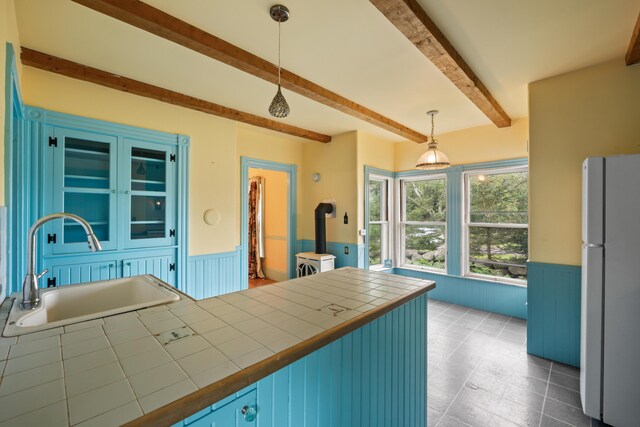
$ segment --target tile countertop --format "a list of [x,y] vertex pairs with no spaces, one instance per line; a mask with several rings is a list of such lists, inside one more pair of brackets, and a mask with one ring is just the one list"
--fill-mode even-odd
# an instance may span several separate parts
[[[280,369],[433,288],[434,282],[347,267],[329,272],[198,301],[185,298],[178,302],[20,336],[0,339],[0,426],[32,425],[67,426],[119,425],[132,421],[139,424],[176,422]],[[0,308],[0,325],[3,329],[13,300],[8,298]]]

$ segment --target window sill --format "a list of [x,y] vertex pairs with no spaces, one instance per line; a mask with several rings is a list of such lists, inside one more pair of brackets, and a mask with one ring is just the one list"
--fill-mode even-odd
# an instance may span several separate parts
[[513,286],[524,288],[528,287],[527,286],[527,280],[510,279],[488,276],[480,275],[468,274],[460,277],[471,279],[478,280],[491,283],[496,283],[504,285]]
[[407,264],[396,267],[397,268],[414,271],[428,273],[449,276],[446,271],[437,269],[433,269],[408,265],[405,265]]
[[395,268],[414,271],[433,274],[455,278],[459,278],[475,280],[484,282],[497,284],[509,286],[513,286],[523,288],[527,288],[527,281],[510,281],[495,279],[487,276],[473,275],[469,275],[459,276],[451,275],[443,271],[439,270],[429,270],[424,268],[414,267],[403,265]]

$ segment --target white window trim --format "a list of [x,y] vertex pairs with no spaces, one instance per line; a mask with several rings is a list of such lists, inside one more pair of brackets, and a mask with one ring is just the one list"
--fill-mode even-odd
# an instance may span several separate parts
[[[372,221],[369,216],[369,221],[367,225],[367,231],[366,242],[368,248],[367,252],[369,257],[370,243],[369,239],[370,233],[370,225],[375,224],[382,224],[382,231],[386,223],[386,233],[381,232],[381,264],[369,264],[369,270],[383,270],[394,267],[394,257],[393,248],[395,247],[394,240],[395,232],[394,234],[395,217],[394,213],[395,209],[394,198],[395,189],[394,180],[392,177],[371,173],[369,176],[369,183],[372,181],[387,182],[387,221]],[[391,266],[384,266],[385,259],[391,260]]]
[[[517,279],[473,273],[469,271],[469,228],[470,184],[469,177],[478,175],[501,174],[521,172],[528,172],[528,165],[522,166],[501,167],[481,169],[476,169],[463,172],[461,181],[462,189],[462,195],[461,248],[460,252],[461,260],[461,271],[462,277],[466,277],[522,287],[527,287],[527,280]],[[529,229],[529,224],[509,224],[487,223],[474,223],[470,226],[490,227],[497,228],[522,228]]]
[[[396,211],[395,219],[397,218],[395,230],[398,237],[395,256],[396,262],[399,268],[411,269],[415,270],[424,271],[440,274],[447,274],[448,248],[448,243],[447,233],[448,227],[446,217],[444,222],[430,221],[402,221],[403,213],[406,212],[405,205],[405,190],[403,187],[402,182],[434,180],[445,180],[445,199],[447,204],[446,209],[448,209],[448,184],[446,172],[442,174],[431,174],[419,175],[408,177],[400,177],[396,179],[396,194],[398,195],[397,202],[393,204]],[[444,268],[438,268],[405,263],[405,234],[404,225],[427,225],[444,226],[444,234],[446,247]]]

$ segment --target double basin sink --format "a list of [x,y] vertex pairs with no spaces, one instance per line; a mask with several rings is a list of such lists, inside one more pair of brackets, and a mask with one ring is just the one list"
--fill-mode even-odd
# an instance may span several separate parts
[[28,311],[20,310],[18,298],[15,299],[2,336],[10,337],[44,330],[136,310],[162,304],[179,301],[181,297],[171,286],[151,275],[142,275],[126,278],[93,282],[84,284],[66,286],[58,288],[40,290],[40,305],[35,309]]

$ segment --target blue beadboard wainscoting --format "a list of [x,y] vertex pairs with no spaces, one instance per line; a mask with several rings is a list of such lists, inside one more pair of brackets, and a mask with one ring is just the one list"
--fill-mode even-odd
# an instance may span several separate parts
[[526,287],[496,283],[488,281],[469,278],[452,276],[444,274],[437,274],[428,272],[402,268],[394,268],[393,273],[398,275],[436,281],[437,287],[429,293],[429,298],[479,309],[527,320],[527,291]]
[[528,311],[527,334],[527,349],[529,353],[552,360],[579,367],[580,358],[581,267],[573,266],[528,262]]
[[[214,425],[235,426],[286,427],[360,426],[365,427],[386,426],[421,427],[426,425],[427,307],[426,295],[422,295],[385,315],[215,404],[187,418],[175,426],[201,427]],[[245,405],[257,407],[257,416],[253,422],[246,422],[241,412]]]
[[[351,243],[329,242],[329,240],[326,245],[327,251],[330,254],[336,256],[335,267],[338,268],[349,266],[362,268],[363,264],[364,249],[364,245],[360,245]],[[303,252],[315,252],[315,240],[297,240],[296,253]],[[348,248],[348,254],[345,254],[345,248]]]
[[180,290],[196,299],[202,299],[237,291],[243,290],[243,282],[240,277],[240,264],[241,248],[237,246],[236,250],[230,252],[201,255],[188,257],[188,267],[186,283],[180,286]]

